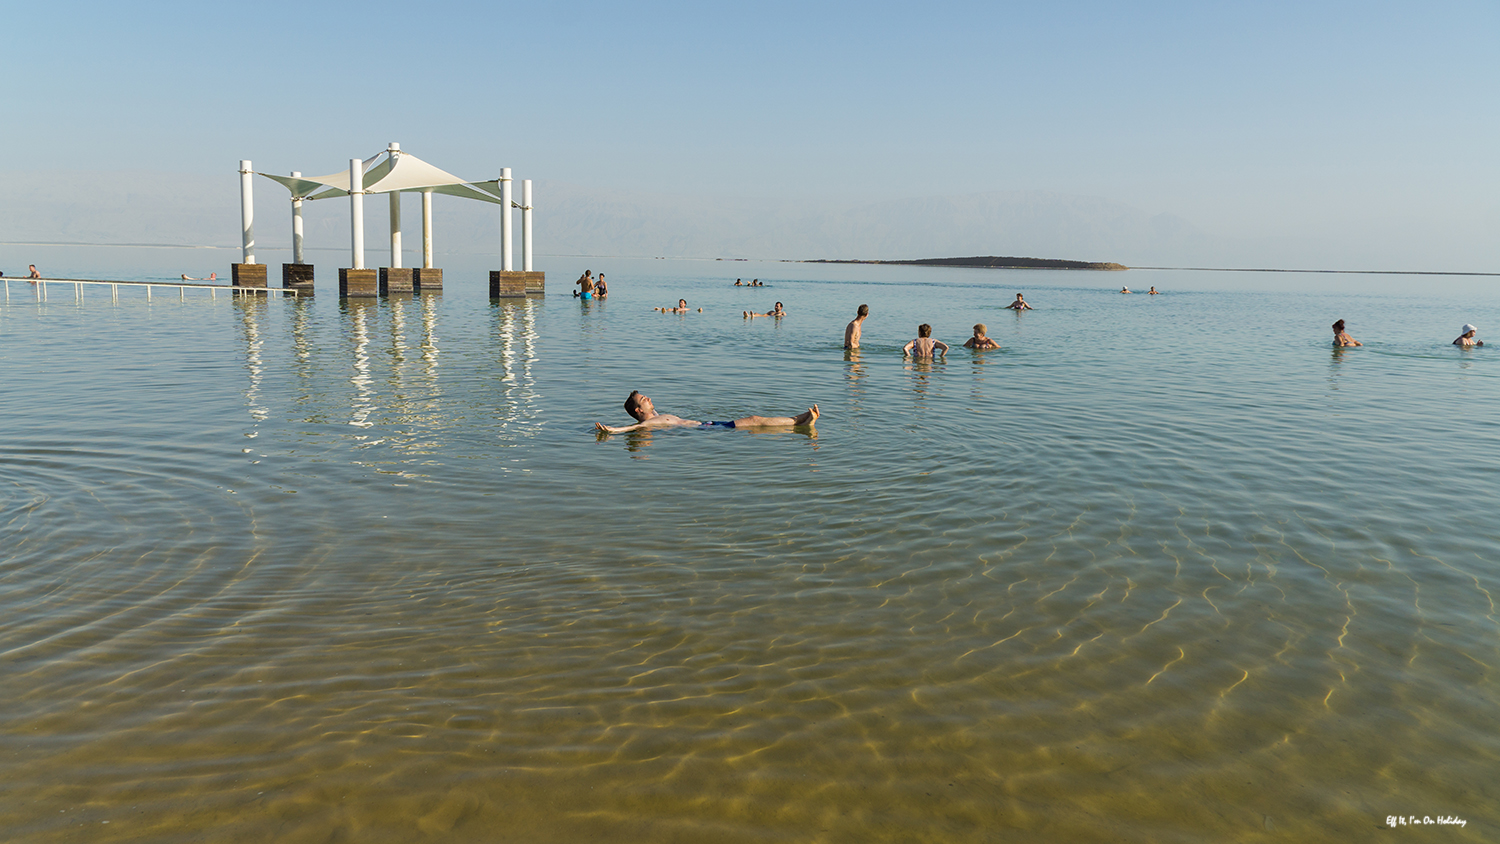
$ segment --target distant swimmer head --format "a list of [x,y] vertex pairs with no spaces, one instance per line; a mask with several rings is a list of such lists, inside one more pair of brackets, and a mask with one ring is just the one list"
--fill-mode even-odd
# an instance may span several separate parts
[[925,324],[925,323],[918,326],[918,336],[922,338],[930,337],[932,330],[930,324]]
[[982,336],[987,334],[987,325],[980,323],[982,324],[975,324],[973,328],[975,336]]
[[1341,318],[1331,325],[1334,333],[1341,333],[1345,331],[1345,320]]
[[1462,328],[1462,334],[1466,335],[1472,333],[1477,332],[1477,328],[1472,324],[1464,324]]

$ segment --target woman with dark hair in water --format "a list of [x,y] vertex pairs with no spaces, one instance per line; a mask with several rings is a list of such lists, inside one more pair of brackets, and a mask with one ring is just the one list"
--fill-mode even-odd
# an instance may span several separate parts
[[1362,346],[1362,343],[1349,336],[1345,329],[1345,322],[1342,318],[1332,324],[1332,329],[1334,333],[1333,347]]

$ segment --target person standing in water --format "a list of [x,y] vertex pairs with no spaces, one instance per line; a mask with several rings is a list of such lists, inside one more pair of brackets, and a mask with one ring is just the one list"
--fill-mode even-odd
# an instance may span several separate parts
[[869,314],[869,305],[861,304],[857,309],[857,317],[847,325],[844,335],[844,349],[858,349],[860,342],[863,322]]
[[591,299],[593,296],[593,292],[595,284],[593,280],[591,270],[587,270],[575,283],[581,289],[573,294],[583,299]]
[[925,323],[918,326],[918,337],[908,342],[903,348],[903,356],[909,356],[919,359],[931,359],[935,357],[935,352],[940,351],[945,357],[949,347],[946,343],[931,338],[932,329],[930,325]]
[[964,347],[976,350],[982,350],[999,349],[1000,345],[995,341],[987,337],[987,328],[985,324],[976,324],[973,328],[973,335],[964,343]]
[[1017,293],[1014,301],[1005,307],[1011,309],[1019,311],[1022,310],[1034,309],[1029,304],[1024,301],[1023,294]]
[[1352,338],[1345,330],[1345,322],[1342,318],[1332,324],[1332,329],[1334,333],[1333,346],[1338,347],[1363,346],[1362,343]]
[[1453,341],[1453,345],[1468,347],[1469,346],[1483,346],[1484,342],[1476,338],[1477,328],[1471,324],[1466,324],[1462,326],[1462,333],[1458,338]]

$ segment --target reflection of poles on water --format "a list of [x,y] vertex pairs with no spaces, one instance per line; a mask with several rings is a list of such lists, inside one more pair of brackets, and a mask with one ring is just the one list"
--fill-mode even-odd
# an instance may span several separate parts
[[369,331],[367,320],[372,316],[377,303],[347,298],[340,304],[351,317],[351,328],[354,356],[354,371],[350,380],[355,389],[355,395],[351,404],[352,414],[348,424],[359,427],[368,428],[374,424],[367,419],[375,408],[373,382],[370,372],[369,355]]
[[539,305],[535,300],[500,303],[497,307],[501,379],[505,393],[500,420],[505,428],[537,417],[538,396],[533,369],[538,357],[537,350],[536,310]]
[[424,364],[424,373],[431,387],[436,388],[436,369],[439,351],[437,345],[436,327],[437,323],[437,308],[439,297],[425,294],[421,299],[422,307],[422,329],[421,358]]
[[402,378],[404,374],[403,366],[406,360],[406,316],[405,309],[407,297],[390,296],[388,300],[390,308],[390,344],[387,352],[391,362],[390,379],[393,404],[397,406],[404,404],[403,383]]
[[290,311],[292,320],[291,329],[293,360],[293,366],[298,378],[300,389],[299,401],[304,402],[310,398],[309,393],[313,371],[311,356],[311,346],[309,338],[309,327],[311,300],[298,297],[293,303]]
[[[410,353],[407,336],[408,309],[411,298],[406,296],[392,296],[387,299],[390,310],[389,321],[390,342],[387,352],[390,362],[389,381],[390,389],[387,403],[399,421],[407,425],[418,424],[426,425],[431,429],[435,418],[431,411],[436,409],[436,389],[431,391],[426,402],[407,389],[406,370]],[[431,329],[435,327],[435,318],[431,321],[424,319],[425,333],[431,340]]]
[[[269,415],[268,410],[261,402],[261,386],[264,375],[262,353],[264,342],[260,328],[260,317],[265,314],[266,302],[265,297],[240,297],[233,302],[240,311],[242,336],[246,350],[246,368],[249,378],[245,396],[251,418],[257,422],[265,420]],[[248,436],[256,436],[252,431]]]
[[389,352],[393,365],[398,366],[405,361],[406,343],[405,337],[406,323],[405,307],[407,299],[403,297],[390,296],[388,300],[391,311],[390,331],[391,343]]

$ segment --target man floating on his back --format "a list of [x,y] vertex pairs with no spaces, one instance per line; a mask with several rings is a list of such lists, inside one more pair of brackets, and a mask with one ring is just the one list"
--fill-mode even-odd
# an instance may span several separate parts
[[724,428],[750,428],[812,426],[820,414],[818,406],[814,405],[805,412],[794,417],[775,417],[751,416],[731,421],[707,422],[685,419],[674,415],[657,413],[651,399],[633,390],[624,403],[625,411],[638,421],[635,425],[620,427],[607,426],[596,422],[596,430],[601,433],[621,433],[640,430],[675,427]]

